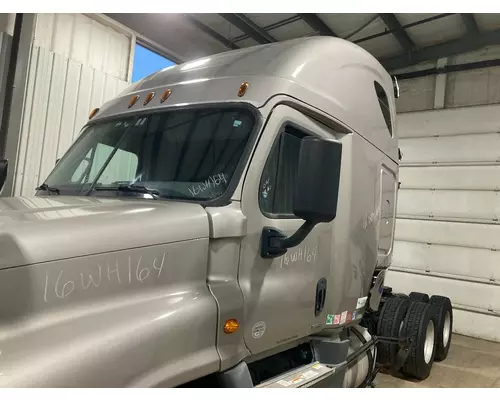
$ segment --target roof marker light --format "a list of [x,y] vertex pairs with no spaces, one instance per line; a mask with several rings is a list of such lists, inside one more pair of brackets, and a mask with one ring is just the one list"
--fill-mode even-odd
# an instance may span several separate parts
[[243,97],[246,93],[248,89],[249,85],[249,83],[248,82],[244,82],[240,85],[237,95],[238,93],[238,97]]
[[130,100],[128,107],[129,108],[130,108],[139,100],[140,96],[138,95],[134,95]]
[[170,89],[166,89],[161,98],[161,103],[164,103],[170,96],[172,92],[172,90]]
[[90,112],[89,116],[89,120],[93,118],[99,111],[101,109],[97,108],[95,108]]
[[145,106],[154,98],[155,94],[155,92],[150,92],[146,97],[143,104]]

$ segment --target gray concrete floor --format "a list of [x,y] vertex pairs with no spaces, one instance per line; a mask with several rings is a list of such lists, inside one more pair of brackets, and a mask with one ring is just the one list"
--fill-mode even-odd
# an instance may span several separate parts
[[375,381],[376,387],[381,388],[490,388],[500,388],[500,343],[496,343],[457,335],[453,335],[451,347],[447,359],[442,362],[434,362],[429,378],[421,382],[410,380],[401,376],[392,376],[385,374],[379,373]]

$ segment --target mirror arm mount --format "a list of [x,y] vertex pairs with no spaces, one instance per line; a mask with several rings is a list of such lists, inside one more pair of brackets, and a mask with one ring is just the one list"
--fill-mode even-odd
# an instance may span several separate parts
[[310,221],[305,221],[297,231],[292,235],[288,237],[280,230],[270,227],[264,227],[261,236],[261,258],[274,258],[282,256],[286,253],[288,248],[294,247],[300,244],[307,237],[317,223]]

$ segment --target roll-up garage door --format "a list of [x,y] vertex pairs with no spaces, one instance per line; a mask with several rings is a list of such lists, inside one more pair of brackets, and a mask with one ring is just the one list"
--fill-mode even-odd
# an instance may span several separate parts
[[458,333],[500,342],[500,105],[493,105],[399,114],[398,131],[403,158],[400,173],[401,188],[399,194],[393,263],[385,283],[397,292],[421,291],[430,294],[441,294],[450,297],[454,306],[454,330]]

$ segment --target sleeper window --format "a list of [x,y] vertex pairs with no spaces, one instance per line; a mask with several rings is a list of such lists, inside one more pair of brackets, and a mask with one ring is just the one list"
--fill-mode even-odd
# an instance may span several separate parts
[[301,141],[305,134],[296,129],[291,127],[287,127],[284,132],[280,134],[273,147],[266,163],[260,183],[259,194],[259,201],[262,212],[272,216],[293,216],[293,200],[297,177],[299,156]]
[[378,82],[374,82],[376,92],[380,108],[387,127],[391,136],[392,136],[392,127],[390,111],[389,103],[387,95],[383,88]]

